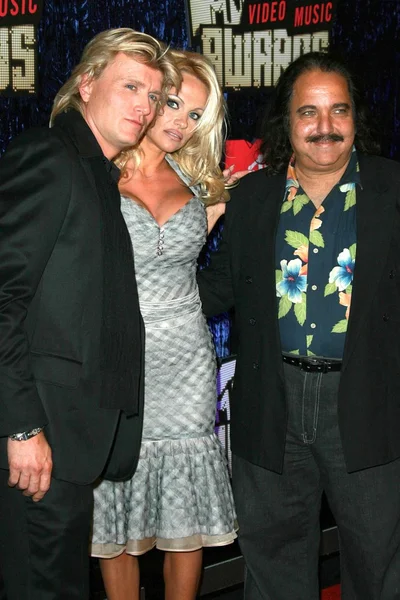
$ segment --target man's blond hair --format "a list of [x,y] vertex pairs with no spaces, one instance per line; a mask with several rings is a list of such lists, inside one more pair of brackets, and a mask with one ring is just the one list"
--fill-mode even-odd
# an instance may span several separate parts
[[104,31],[98,34],[88,43],[84,49],[80,63],[75,67],[69,79],[61,88],[55,98],[50,119],[51,124],[57,115],[71,108],[77,110],[83,115],[83,103],[79,91],[83,76],[87,76],[88,80],[98,79],[104,70],[115,58],[118,53],[123,53],[152,68],[159,70],[163,76],[163,95],[165,95],[170,87],[180,87],[181,77],[175,65],[170,59],[165,45],[149,35],[129,28],[121,28]]

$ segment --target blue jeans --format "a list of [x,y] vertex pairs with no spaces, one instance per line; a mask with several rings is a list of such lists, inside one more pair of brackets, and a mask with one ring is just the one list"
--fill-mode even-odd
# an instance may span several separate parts
[[319,517],[322,491],[324,490],[338,527],[340,544],[342,600],[400,600],[400,460],[349,474],[346,470],[338,424],[337,403],[340,373],[306,373],[296,367],[284,364],[288,410],[288,420],[283,472],[281,475],[254,465],[236,456],[233,457],[233,487],[239,523],[239,541],[247,566],[245,600],[319,600],[318,567],[320,534]]

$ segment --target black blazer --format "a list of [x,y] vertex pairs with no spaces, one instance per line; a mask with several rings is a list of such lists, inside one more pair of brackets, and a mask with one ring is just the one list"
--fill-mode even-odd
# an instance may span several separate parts
[[[6,441],[9,434],[45,425],[45,434],[52,448],[55,477],[78,483],[88,483],[97,478],[105,467],[120,418],[120,411],[100,409],[99,344],[102,315],[103,281],[101,235],[101,216],[95,175],[110,166],[88,126],[78,113],[72,111],[60,116],[52,129],[33,129],[23,134],[11,143],[0,163],[0,436],[0,467],[7,468]],[[143,394],[140,388],[140,414],[129,419],[122,417],[122,424],[130,444],[118,444],[113,459],[117,479],[133,474],[140,446]],[[117,185],[110,177],[110,185],[101,193],[118,194]],[[143,342],[143,324],[139,317],[137,337],[139,344]],[[139,311],[137,294],[132,300],[132,311]],[[142,389],[143,377],[142,371],[139,377]]]
[[[205,313],[210,316],[235,307],[238,338],[237,366],[231,404],[231,432],[233,452],[253,463],[277,472],[282,472],[287,415],[277,311],[275,280],[275,238],[285,183],[285,174],[268,178],[264,170],[245,176],[228,204],[224,232],[220,249],[212,258],[210,266],[199,274],[200,292]],[[400,164],[385,159],[359,155],[362,190],[357,189],[357,254],[353,285],[352,303],[345,346],[338,403],[338,417],[348,472],[386,463],[400,456]]]

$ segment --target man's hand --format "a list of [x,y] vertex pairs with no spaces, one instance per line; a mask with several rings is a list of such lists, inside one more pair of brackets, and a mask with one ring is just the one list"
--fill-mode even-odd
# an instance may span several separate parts
[[42,499],[50,486],[52,467],[52,453],[43,431],[37,435],[26,441],[14,441],[8,438],[8,458],[10,473],[8,483],[10,487],[16,487],[23,491],[23,495],[27,496],[31,496],[33,501],[38,501]]

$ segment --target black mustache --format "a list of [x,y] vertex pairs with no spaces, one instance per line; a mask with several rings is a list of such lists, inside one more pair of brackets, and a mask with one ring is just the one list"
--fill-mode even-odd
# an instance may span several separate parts
[[332,134],[308,136],[310,137],[306,138],[306,142],[323,142],[330,141],[337,142],[344,141],[344,139],[341,135],[333,133]]

